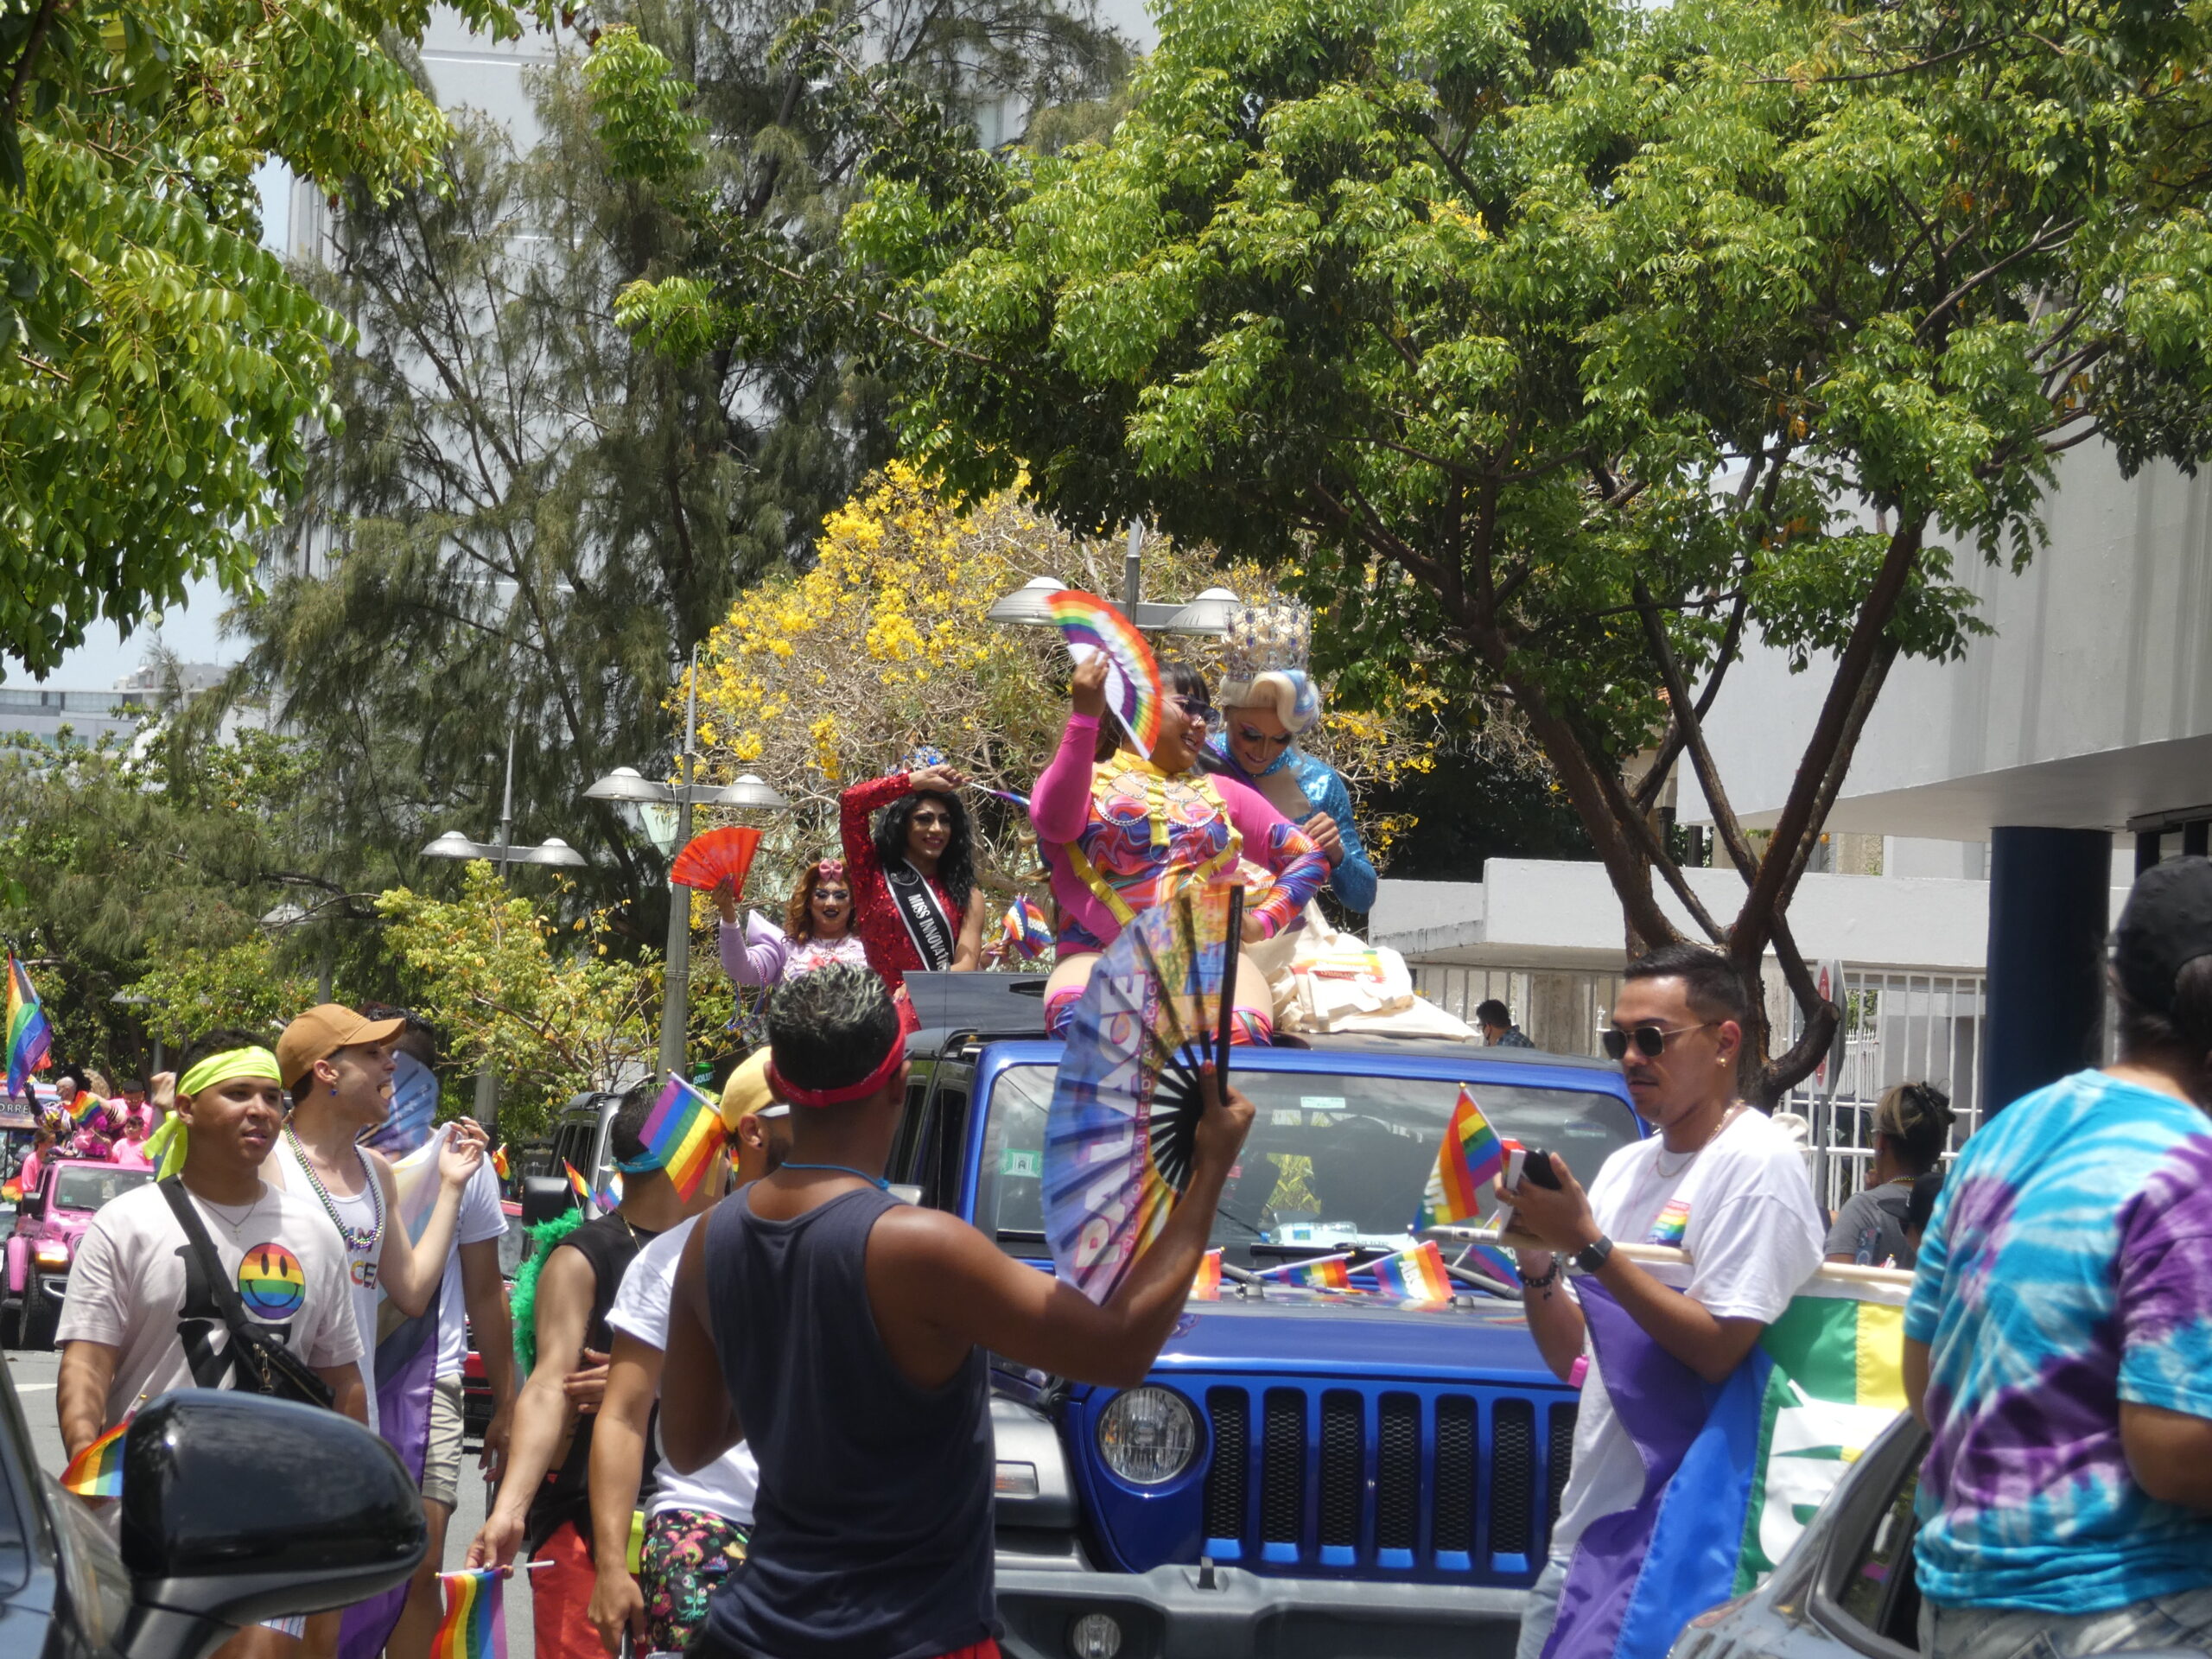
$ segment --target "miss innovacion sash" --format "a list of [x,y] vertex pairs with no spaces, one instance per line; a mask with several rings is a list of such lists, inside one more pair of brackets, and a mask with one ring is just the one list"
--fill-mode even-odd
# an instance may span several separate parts
[[886,866],[883,874],[895,910],[925,969],[931,971],[949,971],[954,960],[957,935],[943,900],[934,886],[909,865],[901,861]]

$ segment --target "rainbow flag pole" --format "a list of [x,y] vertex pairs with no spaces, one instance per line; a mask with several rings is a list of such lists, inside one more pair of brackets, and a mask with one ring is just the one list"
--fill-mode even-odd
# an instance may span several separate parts
[[1503,1168],[1504,1147],[1467,1088],[1462,1085],[1413,1226],[1415,1231],[1463,1221],[1478,1211],[1484,1190]]
[[51,1053],[52,1029],[23,964],[10,952],[7,957],[7,982],[5,1004],[6,1084],[9,1096],[25,1095],[31,1075],[47,1066]]
[[61,1477],[61,1484],[67,1491],[86,1498],[118,1498],[122,1496],[124,1438],[132,1418],[128,1417],[87,1445],[69,1462]]
[[671,1074],[640,1130],[647,1152],[665,1173],[687,1203],[695,1194],[728,1137],[717,1103],[684,1080]]

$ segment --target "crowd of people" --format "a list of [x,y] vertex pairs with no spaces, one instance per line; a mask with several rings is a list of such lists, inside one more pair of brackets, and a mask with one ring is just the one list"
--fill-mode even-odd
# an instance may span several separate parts
[[[423,1026],[396,1009],[308,1008],[276,1041],[223,1031],[194,1043],[176,1077],[52,1125],[36,1155],[146,1160],[164,1177],[102,1209],[79,1249],[60,1326],[60,1421],[73,1456],[164,1389],[238,1385],[317,1401],[377,1427],[393,1320],[441,1321],[427,1434],[415,1440],[433,1557],[381,1624],[330,1615],[240,1633],[224,1659],[427,1653],[461,1450],[457,1373],[464,1306],[496,1400],[484,1456],[500,1484],[466,1562],[505,1569],[526,1562],[540,1659],[631,1652],[814,1659],[991,1659],[996,1651],[986,1351],[1071,1381],[1126,1388],[1143,1379],[1181,1313],[1253,1109],[1209,1076],[1187,1192],[1105,1304],[1020,1263],[959,1218],[893,1198],[884,1175],[905,1100],[907,974],[976,969],[985,916],[960,776],[932,755],[845,791],[841,853],[805,866],[779,927],[717,891],[722,963],[740,983],[765,988],[765,1046],[728,1075],[718,1103],[731,1154],[687,1193],[646,1139],[658,1078],[625,1092],[608,1128],[620,1202],[545,1226],[509,1298],[496,1270],[502,1217],[480,1128],[445,1126],[416,1164],[374,1149],[406,1068],[434,1061]],[[1931,1433],[1916,1539],[1923,1650],[1937,1659],[2063,1658],[2133,1645],[2212,1649],[2212,862],[2184,857],[2140,879],[2115,934],[2119,1058],[2005,1106],[1951,1158],[1955,1120],[1942,1088],[1900,1084],[1880,1100],[1866,1184],[1831,1220],[1816,1205],[1798,1139],[1738,1091],[1752,1007],[1730,963],[1696,946],[1666,946],[1630,963],[1601,1036],[1651,1135],[1587,1170],[1506,1185],[1522,1308],[1542,1363],[1581,1391],[1570,1472],[1520,1631],[1520,1659],[1542,1659],[1561,1614],[1578,1540],[1643,1501],[1647,1468],[1614,1409],[1586,1315],[1594,1286],[1666,1354],[1709,1384],[1728,1379],[1823,1262],[1911,1270],[1901,1367],[1907,1396]],[[1200,676],[1173,667],[1158,741],[1141,753],[1105,705],[1103,664],[1078,665],[1061,741],[1028,799],[1057,917],[1047,1026],[1063,1027],[1102,952],[1141,911],[1183,882],[1240,879],[1250,892],[1233,994],[1237,1041],[1270,1040],[1267,951],[1325,886],[1355,906],[1374,888],[1340,779],[1294,747],[1319,715],[1298,615],[1249,617],[1219,712]],[[1688,1279],[1669,1283],[1615,1242],[1677,1245]],[[1503,1003],[1478,1011],[1491,1044],[1528,1045]]]

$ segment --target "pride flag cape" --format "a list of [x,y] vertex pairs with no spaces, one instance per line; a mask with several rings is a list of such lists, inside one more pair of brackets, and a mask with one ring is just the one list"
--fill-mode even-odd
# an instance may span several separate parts
[[83,1497],[120,1498],[123,1490],[124,1440],[131,1419],[127,1418],[86,1446],[69,1462],[61,1477],[61,1484],[66,1490]]
[[[381,1303],[374,1352],[365,1369],[376,1395],[379,1432],[419,1485],[425,1463],[438,1344],[442,1285],[423,1314],[408,1319],[387,1300]],[[396,1203],[391,1219],[405,1228],[410,1239],[419,1240],[436,1205],[440,1185],[436,1163],[451,1130],[436,1128],[407,1155],[392,1159]],[[407,1586],[404,1585],[346,1609],[340,1624],[340,1659],[378,1659],[404,1608]]]
[[10,1096],[23,1096],[31,1074],[45,1067],[51,1054],[52,1029],[23,965],[10,954],[7,957],[7,982],[5,1008],[6,1069],[7,1092]]
[[496,1567],[438,1574],[438,1585],[444,1611],[430,1646],[431,1659],[505,1659],[506,1649],[501,1571]]
[[1599,1285],[1585,1278],[1577,1286],[1609,1398],[1648,1470],[1644,1496],[1633,1509],[1592,1522],[1576,1545],[1544,1659],[1661,1659],[1688,1619],[1758,1586],[1781,1560],[1850,1465],[1905,1405],[1901,1375],[1904,1310],[1910,1275],[1821,1273],[1810,1281],[1725,1382],[1709,1385],[1659,1347]]
[[639,1133],[647,1154],[667,1174],[683,1200],[690,1201],[728,1137],[717,1103],[684,1080],[671,1075],[659,1094]]
[[1476,1215],[1487,1186],[1504,1167],[1503,1146],[1465,1085],[1462,1085],[1413,1226],[1416,1230],[1457,1223]]

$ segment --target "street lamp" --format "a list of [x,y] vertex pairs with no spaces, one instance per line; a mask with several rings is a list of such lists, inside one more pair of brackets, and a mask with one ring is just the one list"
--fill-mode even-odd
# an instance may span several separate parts
[[[1134,625],[1142,630],[1217,637],[1226,633],[1230,614],[1243,605],[1240,597],[1224,587],[1211,587],[1188,602],[1147,602],[1141,598],[1141,556],[1144,531],[1141,520],[1132,520],[1128,527],[1122,609]],[[1066,585],[1056,577],[1040,575],[994,602],[985,613],[987,621],[1015,626],[1054,626],[1047,601]]]
[[[619,767],[594,781],[584,792],[585,798],[631,805],[639,809],[674,807],[677,812],[675,835],[665,851],[671,857],[691,839],[692,813],[696,804],[777,810],[788,805],[787,798],[757,775],[746,773],[728,786],[695,784],[696,722],[696,648],[690,657],[684,742],[681,758],[681,783],[673,786],[650,779],[631,766]],[[684,1065],[690,943],[690,906],[688,895],[676,891],[671,881],[658,1064],[661,1073],[681,1075]]]
[[[502,807],[497,842],[488,844],[475,842],[458,830],[445,831],[422,849],[422,856],[464,861],[485,860],[493,862],[503,879],[511,866],[518,863],[569,868],[587,867],[588,858],[561,838],[550,836],[541,843],[517,848],[512,842],[512,793],[515,736],[512,724],[506,749]],[[478,1074],[474,1115],[489,1134],[496,1121],[497,1078],[488,1055]]]

